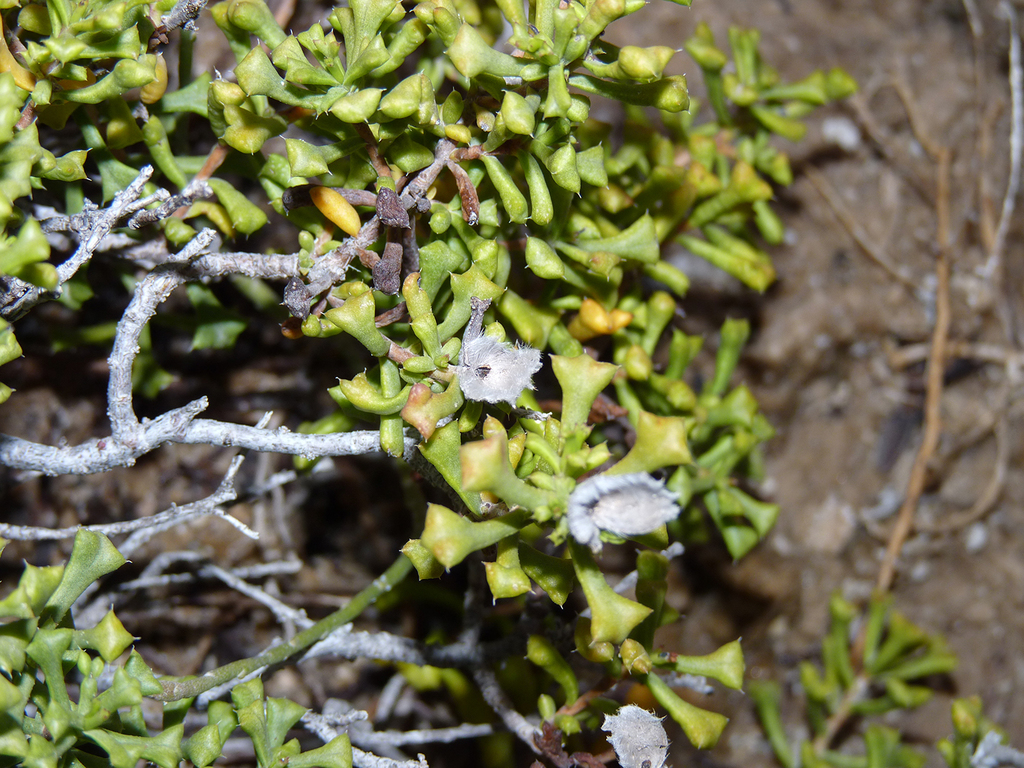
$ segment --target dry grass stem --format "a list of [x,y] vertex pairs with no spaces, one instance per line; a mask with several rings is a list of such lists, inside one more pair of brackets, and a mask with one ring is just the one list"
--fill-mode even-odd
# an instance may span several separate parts
[[805,170],[808,179],[827,204],[847,232],[864,254],[873,262],[912,293],[916,292],[918,287],[913,280],[899,271],[882,252],[850,212],[835,189],[822,174],[809,165]]
[[924,436],[914,462],[905,498],[897,517],[876,582],[876,588],[882,592],[890,590],[895,577],[897,560],[903,545],[913,529],[913,520],[926,480],[928,463],[937,448],[941,431],[941,417],[940,410],[943,387],[944,362],[951,317],[949,289],[950,269],[948,258],[949,236],[949,181],[951,153],[946,147],[938,150],[938,193],[936,202],[938,251],[936,269],[935,321],[927,370]]

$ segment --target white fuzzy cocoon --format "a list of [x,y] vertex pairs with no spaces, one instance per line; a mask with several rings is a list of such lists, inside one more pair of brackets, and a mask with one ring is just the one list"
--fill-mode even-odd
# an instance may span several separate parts
[[596,552],[601,550],[600,531],[604,530],[622,537],[641,535],[653,532],[662,525],[676,518],[680,511],[675,493],[667,489],[662,482],[645,473],[633,473],[622,475],[597,475],[579,483],[570,496],[567,513],[567,521],[570,533],[577,541],[588,546]]
[[460,355],[460,364],[455,367],[464,396],[470,400],[492,403],[505,402],[513,406],[524,389],[532,389],[532,376],[541,368],[541,351],[532,347],[504,344],[484,334],[464,343]]
[[648,711],[636,705],[627,705],[620,708],[616,715],[606,715],[602,729],[610,734],[608,739],[614,749],[621,768],[662,768],[666,759],[669,744],[666,732],[659,718]]

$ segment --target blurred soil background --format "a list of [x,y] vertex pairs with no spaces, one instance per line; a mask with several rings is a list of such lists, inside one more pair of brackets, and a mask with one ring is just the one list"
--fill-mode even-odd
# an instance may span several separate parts
[[[774,678],[793,688],[799,662],[814,657],[828,624],[828,599],[835,591],[860,604],[870,595],[922,439],[926,355],[936,316],[937,163],[928,150],[941,145],[952,151],[950,206],[951,325],[941,408],[941,434],[893,588],[896,607],[928,632],[944,634],[961,662],[932,703],[888,723],[922,746],[950,733],[949,704],[953,695],[981,694],[988,714],[1012,735],[1024,733],[1024,488],[1021,394],[1024,252],[1020,214],[1010,217],[1000,270],[987,270],[1010,171],[1009,27],[990,0],[819,0],[695,0],[691,10],[660,2],[612,28],[619,44],[681,46],[698,21],[707,21],[724,48],[729,24],[761,29],[762,55],[790,81],[819,68],[843,67],[860,82],[860,94],[846,103],[813,113],[806,141],[789,147],[797,180],[777,200],[787,227],[786,244],[772,250],[780,280],[762,298],[681,253],[694,282],[682,328],[714,335],[725,317],[748,317],[755,329],[738,375],[751,386],[779,434],[768,446],[763,496],[782,505],[781,521],[766,542],[736,566],[718,544],[692,547],[673,567],[669,601],[685,618],[659,636],[665,648],[700,655],[742,635],[750,679]],[[263,533],[257,544],[212,519],[180,528],[151,542],[138,567],[163,550],[203,552],[221,567],[273,560],[294,561],[296,573],[272,578],[268,589],[318,618],[380,573],[419,523],[422,491],[389,461],[338,458],[327,470],[232,511]],[[139,414],[152,415],[206,393],[215,417],[254,423],[268,409],[292,429],[333,409],[325,391],[348,366],[339,343],[283,340],[275,324],[263,322],[246,329],[234,350],[189,352],[187,337],[155,327],[154,350],[177,380],[154,400],[137,399]],[[4,521],[54,527],[139,517],[203,497],[218,485],[230,457],[222,450],[163,447],[130,468],[94,477],[31,478],[0,471],[0,507]],[[72,321],[58,305],[39,308],[17,330],[28,355],[2,371],[17,392],[0,411],[0,431],[43,441],[73,443],[107,432],[103,351],[51,352],[47,328]],[[216,583],[199,590],[153,590],[129,597],[118,613],[158,672],[191,673],[262,648],[281,630],[258,605]],[[390,671],[370,662],[305,665],[275,674],[267,691],[312,706],[339,694],[370,710]],[[773,763],[746,696],[720,693],[707,704],[733,717],[721,744],[709,754],[691,756],[678,729],[671,732],[675,765],[767,766]],[[427,586],[420,610],[379,614],[386,628],[422,635],[454,626],[458,608]],[[11,544],[3,564],[58,562],[68,548],[64,544]],[[243,468],[243,488],[292,465],[285,457],[253,456]],[[404,716],[445,726],[444,715],[410,696]],[[217,66],[216,28],[204,16],[198,53]],[[127,298],[118,293],[107,310],[85,308],[80,324],[117,317]],[[319,18],[319,8],[299,2],[292,15],[295,30]],[[700,74],[690,64],[691,86],[699,96]],[[798,711],[789,707],[790,726],[798,727]],[[94,285],[105,266],[93,266]]]

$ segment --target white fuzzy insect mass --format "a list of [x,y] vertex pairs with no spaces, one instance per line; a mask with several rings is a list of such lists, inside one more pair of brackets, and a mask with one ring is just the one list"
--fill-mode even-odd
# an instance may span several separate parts
[[648,711],[636,705],[627,705],[620,708],[616,715],[606,715],[602,729],[610,734],[608,740],[614,749],[621,768],[662,768],[666,760],[668,748],[668,738],[660,719]]
[[455,367],[463,393],[467,399],[492,403],[505,402],[513,406],[524,389],[532,389],[532,376],[541,368],[541,351],[530,347],[505,344],[485,335],[481,335],[464,343],[460,355],[460,364]]
[[514,407],[517,399],[524,389],[533,389],[532,377],[541,367],[541,350],[525,346],[505,344],[484,334],[482,320],[491,301],[471,297],[471,314],[464,333],[459,365],[453,367],[458,376],[462,391],[466,399],[491,403],[505,402]]
[[676,494],[665,487],[664,483],[645,473],[633,473],[621,475],[597,475],[579,483],[570,496],[567,513],[567,521],[570,533],[577,541],[588,546],[596,552],[601,550],[600,531],[604,530],[622,537],[626,537],[650,533],[677,517],[680,511]]

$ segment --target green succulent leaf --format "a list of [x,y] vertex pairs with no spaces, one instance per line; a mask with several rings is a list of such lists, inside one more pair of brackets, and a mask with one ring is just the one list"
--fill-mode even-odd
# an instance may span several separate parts
[[76,599],[92,584],[103,576],[114,571],[127,561],[103,534],[83,529],[76,534],[71,555],[58,584],[43,606],[43,617],[48,623],[57,624],[62,620]]

